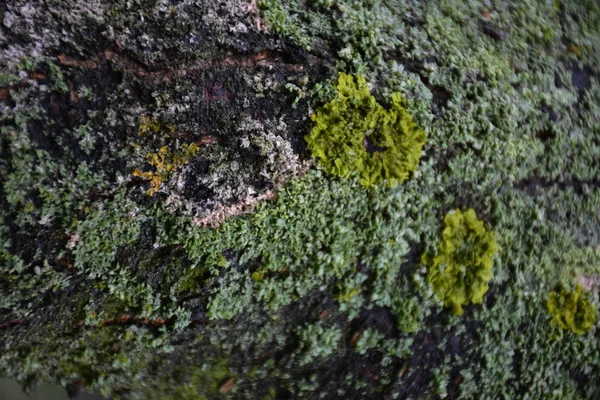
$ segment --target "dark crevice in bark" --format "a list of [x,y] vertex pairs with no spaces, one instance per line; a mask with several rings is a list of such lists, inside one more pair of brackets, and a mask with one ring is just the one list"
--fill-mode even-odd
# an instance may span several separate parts
[[535,195],[541,189],[545,189],[555,187],[557,187],[561,190],[572,189],[578,194],[582,195],[586,193],[586,188],[600,188],[600,179],[585,180],[581,180],[573,177],[567,180],[553,180],[544,178],[532,177],[521,180],[515,183],[513,187],[519,190],[526,192],[531,195]]

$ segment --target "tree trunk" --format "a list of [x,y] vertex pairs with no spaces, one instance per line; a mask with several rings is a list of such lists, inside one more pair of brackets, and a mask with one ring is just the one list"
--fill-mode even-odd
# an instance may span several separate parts
[[[41,380],[59,384],[74,396],[84,390],[122,399],[455,398],[545,396],[592,398],[600,391],[596,312],[600,271],[600,150],[599,6],[594,2],[566,5],[531,1],[487,7],[457,0],[439,5],[414,1],[295,0],[157,1],[9,0],[0,5],[0,374],[30,388]],[[415,151],[402,141],[393,148],[413,159],[388,159],[390,126],[425,134],[428,142]],[[367,124],[358,159],[348,143],[361,122]],[[575,299],[562,309],[545,307],[549,295]],[[346,76],[366,78],[368,88],[342,83]],[[305,140],[315,125],[323,128],[315,146]],[[398,169],[407,178],[380,184]],[[334,158],[330,168],[318,148]],[[365,178],[366,167],[382,169]]]

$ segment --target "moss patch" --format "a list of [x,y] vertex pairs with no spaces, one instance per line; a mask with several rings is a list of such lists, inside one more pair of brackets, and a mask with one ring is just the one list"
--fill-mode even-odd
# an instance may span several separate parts
[[[598,120],[600,113],[600,9],[594,0],[561,3],[524,0],[517,2],[442,1],[292,0],[248,1],[158,2],[116,0],[110,4],[72,0],[70,6],[0,3],[5,44],[0,54],[0,138],[0,373],[26,384],[40,378],[74,388],[80,385],[114,398],[218,398],[221,387],[232,398],[541,398],[600,399],[600,340],[597,320],[584,335],[564,334],[559,341],[547,308],[548,288],[573,287],[575,278],[600,275],[600,160]],[[423,156],[401,185],[385,185],[399,177],[382,176],[365,190],[355,169],[346,180],[312,165],[304,136],[316,125],[309,116],[340,100],[338,86],[341,71],[353,77],[344,90],[354,90],[337,122],[324,113],[330,127],[363,120],[354,116],[373,109],[383,121],[395,112],[394,92],[402,95],[401,107],[427,135]],[[493,257],[493,273],[481,302],[455,318],[432,287],[421,254],[438,255],[444,217],[452,210],[474,209],[501,249]],[[203,146],[189,162],[171,171],[155,196],[146,196],[147,182],[130,174],[147,163],[146,155],[166,146],[172,151],[198,140]],[[357,141],[350,145],[366,150],[367,158],[385,152],[386,142]],[[598,288],[591,278],[584,298],[598,310]],[[216,211],[231,217],[211,229],[201,222]],[[223,207],[241,210],[240,204],[253,204],[251,215],[223,212]],[[361,129],[361,139],[377,132]]]

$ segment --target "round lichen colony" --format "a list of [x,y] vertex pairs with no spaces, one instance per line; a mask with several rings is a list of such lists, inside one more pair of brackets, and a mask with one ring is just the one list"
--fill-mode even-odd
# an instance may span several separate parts
[[492,277],[492,256],[497,252],[498,247],[492,233],[486,230],[482,221],[478,219],[474,209],[469,209],[464,212],[457,209],[445,216],[445,227],[436,257],[426,254],[422,258],[423,263],[430,266],[428,280],[437,295],[451,311],[455,316],[463,313],[462,305],[470,303],[481,303],[488,288],[488,283]]
[[391,109],[385,110],[370,93],[365,79],[361,76],[354,76],[340,73],[337,86],[338,97],[326,104],[313,115],[315,125],[306,139],[313,156],[317,159],[327,172],[345,178],[357,173],[361,184],[367,187],[386,181],[390,184],[401,183],[407,179],[410,172],[414,171],[421,157],[421,151],[426,139],[424,131],[418,128],[402,105],[404,101],[398,92],[391,95]]
[[549,294],[549,298],[547,304],[547,308],[552,317],[552,324],[563,330],[571,330],[574,334],[581,335],[590,330],[596,324],[596,309],[584,296],[582,288],[579,284],[576,289],[569,292],[563,289],[559,291],[554,291]]

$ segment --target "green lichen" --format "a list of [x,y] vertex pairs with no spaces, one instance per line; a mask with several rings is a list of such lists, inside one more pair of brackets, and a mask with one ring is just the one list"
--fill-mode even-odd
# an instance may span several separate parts
[[317,359],[323,359],[335,353],[339,347],[342,340],[342,331],[337,327],[326,327],[321,323],[301,327],[297,333],[300,344],[297,350],[299,354],[299,363],[302,365],[308,364]]
[[550,292],[548,300],[546,305],[549,313],[552,315],[552,324],[562,330],[570,330],[577,335],[582,335],[591,329],[596,324],[596,309],[588,299],[584,295],[581,285],[578,285],[576,289],[572,291],[563,290]]
[[[391,95],[391,108],[387,110],[371,95],[364,77],[348,75],[340,73],[337,86],[337,98],[324,105],[312,118],[315,124],[306,139],[312,154],[328,173],[345,178],[357,174],[362,185],[368,187],[385,181],[389,184],[405,182],[411,172],[415,170],[421,156],[421,151],[426,139],[424,131],[418,128],[403,106],[403,99],[399,92]],[[368,151],[370,146],[374,147],[374,151]]]
[[287,23],[292,20],[292,19],[285,9],[282,3],[278,0],[259,0],[258,3],[268,23],[270,30],[279,34],[292,37],[296,42],[307,50],[311,50],[309,39],[303,30],[295,24]]
[[445,216],[445,227],[442,234],[442,240],[438,247],[437,255],[424,254],[422,258],[423,263],[429,266],[429,273],[428,280],[437,295],[451,311],[455,316],[463,313],[462,305],[472,303],[482,303],[484,294],[488,291],[488,283],[492,277],[492,256],[497,252],[498,247],[492,233],[486,230],[482,221],[478,219],[474,209],[469,209],[464,212],[457,209]]

